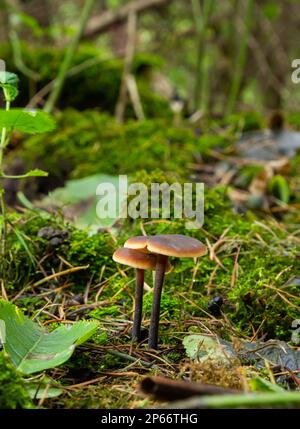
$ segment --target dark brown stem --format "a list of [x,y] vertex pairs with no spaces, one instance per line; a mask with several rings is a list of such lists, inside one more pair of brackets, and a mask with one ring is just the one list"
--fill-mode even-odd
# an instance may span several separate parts
[[150,324],[149,335],[149,339],[148,343],[149,347],[153,349],[157,349],[158,339],[159,324],[160,312],[160,308],[161,296],[165,273],[168,260],[168,256],[162,255],[157,255],[157,259],[155,275],[155,282],[153,296],[152,308]]
[[136,269],[136,282],[135,305],[134,320],[133,322],[132,337],[134,340],[139,341],[141,340],[141,329],[142,313],[143,297],[144,275],[144,270],[142,269]]

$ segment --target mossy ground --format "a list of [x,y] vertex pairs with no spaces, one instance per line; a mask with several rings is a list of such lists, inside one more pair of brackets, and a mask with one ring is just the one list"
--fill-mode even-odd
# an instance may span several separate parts
[[[216,186],[205,190],[205,221],[202,229],[186,231],[185,221],[172,218],[163,220],[148,219],[119,223],[116,231],[103,231],[91,236],[86,231],[77,229],[58,213],[54,215],[40,210],[27,210],[22,213],[10,213],[7,246],[9,251],[3,264],[6,268],[6,295],[31,316],[37,316],[40,323],[52,326],[61,321],[95,318],[100,322],[99,331],[88,344],[80,347],[66,364],[48,373],[64,387],[64,393],[58,398],[45,400],[42,405],[48,407],[87,408],[151,407],[152,402],[142,396],[137,387],[140,380],[145,374],[162,374],[175,378],[192,373],[191,378],[236,387],[240,381],[235,367],[221,374],[220,369],[207,368],[202,375],[187,362],[181,341],[188,332],[216,333],[223,338],[271,339],[291,340],[292,321],[299,317],[299,286],[291,279],[300,277],[300,264],[299,215],[292,211],[277,216],[258,210],[237,214],[229,198],[227,186]],[[79,112],[68,110],[58,116],[59,126],[57,131],[45,137],[32,137],[18,143],[17,148],[11,151],[9,163],[18,157],[22,158],[27,166],[47,169],[56,179],[52,182],[61,184],[68,178],[79,178],[93,173],[129,174],[132,180],[137,180],[147,184],[174,180],[183,181],[191,177],[190,165],[201,155],[208,164],[211,159],[210,149],[215,148],[230,152],[238,131],[263,126],[263,121],[256,115],[235,116],[224,122],[210,121],[199,135],[191,125],[184,122],[179,128],[167,120],[153,119],[138,123],[132,120],[121,126],[108,116],[94,111]],[[134,301],[134,271],[113,263],[112,254],[128,237],[142,234],[172,233],[188,234],[206,243],[209,248],[208,255],[196,261],[189,259],[173,260],[174,268],[167,276],[161,303],[160,348],[157,354],[149,352],[144,342],[138,346],[131,344],[130,333]],[[143,326],[148,329],[152,298],[152,276],[147,272]],[[223,300],[221,311],[217,314],[211,310],[210,300],[219,295]],[[46,191],[47,186],[35,181],[33,195]],[[297,166],[294,162],[289,179],[291,183],[297,182]],[[294,202],[299,198],[298,187],[293,186]]]
[[0,409],[22,409],[34,408],[34,405],[26,389],[25,383],[23,379],[17,372],[7,356],[3,352],[0,355]]

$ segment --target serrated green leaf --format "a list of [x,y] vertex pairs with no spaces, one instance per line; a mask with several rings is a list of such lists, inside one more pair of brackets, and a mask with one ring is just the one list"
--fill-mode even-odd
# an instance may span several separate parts
[[10,356],[14,364],[19,371],[25,374],[29,374],[58,366],[70,358],[76,346],[85,341],[93,335],[99,324],[95,321],[79,321],[72,325],[62,325],[50,333],[45,330],[25,316],[18,307],[4,300],[0,300],[0,319],[5,323],[6,333],[6,341],[4,345],[6,351]]
[[0,110],[0,128],[5,128],[9,130],[16,130],[22,132],[31,134],[48,132],[54,130],[56,126],[55,120],[48,114],[42,111],[37,110],[33,111],[28,111],[21,109],[12,109],[8,111]]

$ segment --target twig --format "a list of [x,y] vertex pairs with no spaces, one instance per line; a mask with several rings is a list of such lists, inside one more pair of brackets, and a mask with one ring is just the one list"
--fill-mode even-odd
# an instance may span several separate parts
[[80,266],[72,268],[56,273],[55,273],[44,278],[33,284],[32,287],[36,287],[39,286],[44,283],[48,282],[48,281],[64,275],[67,275],[71,273],[86,269],[90,266],[88,265],[84,266]]
[[119,95],[116,107],[115,115],[117,120],[121,123],[124,121],[124,117],[127,100],[127,93],[128,87],[127,80],[131,70],[135,49],[136,34],[137,18],[136,13],[131,11],[128,17],[127,30],[127,39],[125,56],[123,73]]
[[131,12],[138,14],[148,9],[165,5],[172,2],[172,0],[136,0],[128,3],[121,7],[116,10],[109,10],[96,17],[92,17],[89,21],[86,28],[84,32],[84,37],[91,37],[102,32],[104,32],[115,23],[118,23],[126,20]]
[[45,105],[44,110],[49,113],[52,111],[61,93],[64,83],[66,79],[68,69],[69,69],[75,52],[85,27],[87,21],[91,13],[93,7],[95,3],[95,0],[86,0],[83,7],[77,31],[72,40],[69,46],[63,61],[59,70],[56,82]]
[[133,74],[129,74],[126,79],[126,83],[127,85],[128,91],[133,107],[135,113],[137,118],[141,120],[145,119],[145,115],[143,109],[143,108],[138,90],[138,89],[135,77]]

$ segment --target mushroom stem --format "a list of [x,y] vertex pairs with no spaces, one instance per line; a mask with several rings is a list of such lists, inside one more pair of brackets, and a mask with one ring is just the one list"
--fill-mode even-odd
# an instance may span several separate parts
[[142,269],[136,269],[136,284],[135,301],[134,322],[133,320],[132,338],[135,340],[140,341],[141,339],[141,329],[142,313],[143,297],[144,275],[144,270]]
[[157,255],[157,260],[155,272],[155,282],[153,294],[152,310],[151,315],[149,334],[149,339],[148,343],[149,347],[153,349],[157,349],[159,325],[160,309],[161,295],[163,286],[164,278],[168,260],[168,256],[162,255]]

